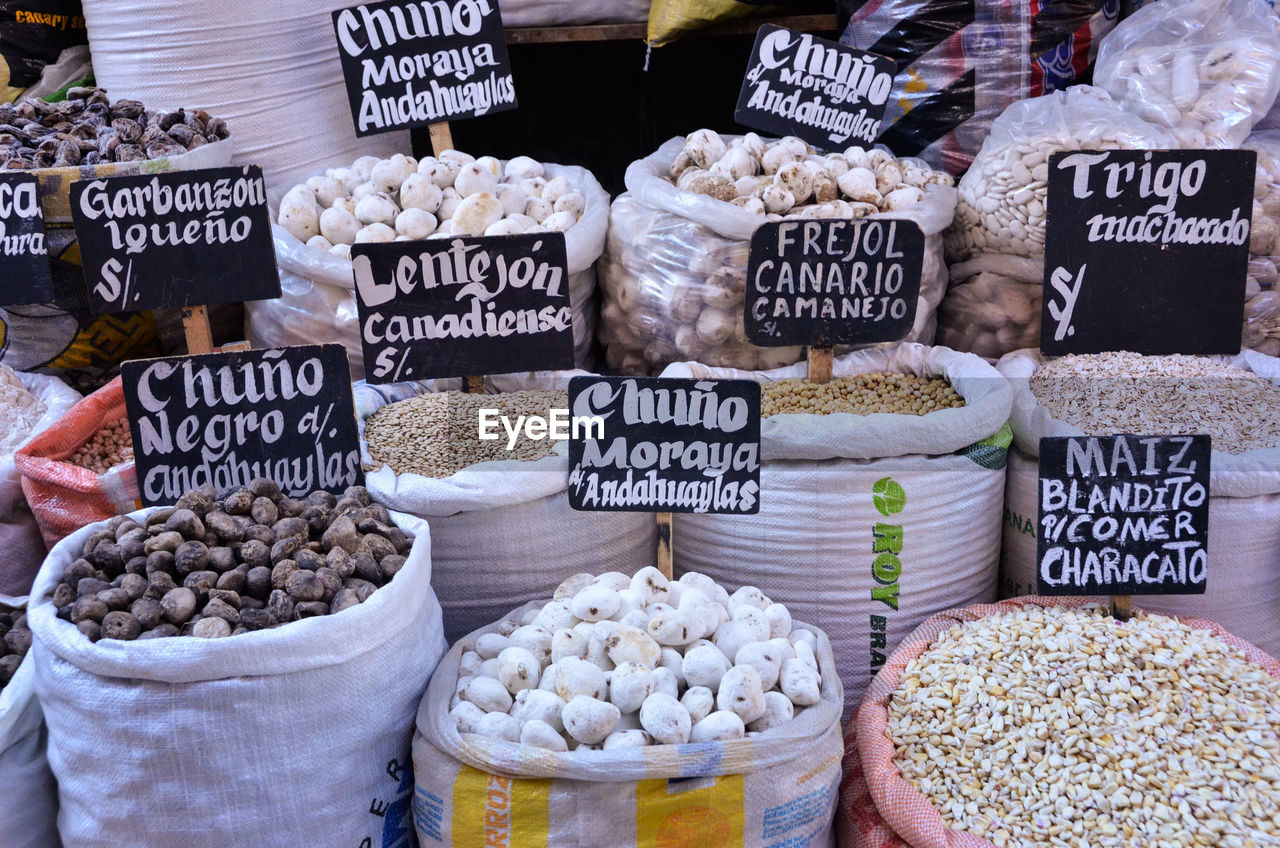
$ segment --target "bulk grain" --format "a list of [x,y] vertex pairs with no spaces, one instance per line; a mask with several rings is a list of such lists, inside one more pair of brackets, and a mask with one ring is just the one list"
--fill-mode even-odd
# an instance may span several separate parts
[[76,531],[54,548],[37,578],[31,612],[35,687],[49,726],[49,762],[58,781],[60,838],[67,848],[127,845],[141,831],[158,844],[240,848],[325,844],[400,844],[411,839],[409,727],[435,664],[446,648],[431,580],[429,529],[417,518],[384,511],[357,486],[337,496],[282,499],[273,483],[256,480],[252,489],[221,493],[187,492],[181,506],[142,511]]
[[1117,433],[1210,434],[1213,444],[1209,507],[1209,577],[1204,595],[1144,597],[1143,606],[1158,613],[1201,616],[1230,623],[1234,632],[1270,653],[1280,653],[1280,572],[1275,569],[1280,553],[1280,360],[1247,350],[1236,357],[1146,356],[1122,352],[1068,356],[1047,360],[1034,350],[1008,354],[997,366],[1014,385],[1013,425],[1015,448],[1010,455],[1003,530],[1002,593],[1007,596],[1033,593],[1036,586],[1037,471],[1039,438],[1046,436],[1107,435]]
[[7,848],[58,848],[60,844],[56,826],[57,790],[45,752],[47,737],[41,710],[33,689],[34,665],[30,658],[31,635],[24,610],[25,598],[0,595],[0,784],[5,788],[0,794],[0,820],[4,827],[4,842]]
[[[696,572],[669,582],[651,565],[633,573],[575,574],[555,589],[553,599],[529,604],[458,642],[446,657],[420,709],[414,744],[415,820],[421,845],[461,845],[515,831],[531,842],[576,848],[700,843],[735,846],[831,844],[831,820],[839,773],[838,719],[842,700],[829,642],[821,631],[792,621],[788,611],[758,588],[723,586]],[[497,796],[505,816],[500,826],[492,817]]]
[[[567,444],[548,439],[534,440],[521,436],[510,451],[508,434],[496,416],[505,415],[513,428],[520,414],[546,415],[553,408],[566,409],[568,380],[588,372],[540,372],[486,377],[484,394],[449,391],[461,381],[424,381],[375,386],[357,382],[354,390],[368,485],[375,498],[392,508],[425,518],[432,527],[434,586],[445,612],[445,633],[452,642],[496,619],[515,606],[550,594],[561,580],[607,562],[620,571],[636,571],[656,557],[656,525],[651,516],[641,513],[577,512],[568,505]],[[493,409],[491,440],[480,440],[478,415],[482,409]]]
[[[851,776],[842,799],[842,831],[861,818],[860,832],[869,832],[868,819],[915,847],[951,845],[964,832],[973,843],[1002,846],[1269,845],[1280,842],[1280,663],[1211,622],[1139,613],[1125,623],[1113,620],[1104,608],[1078,598],[1056,606],[1037,599],[952,611],[929,620],[905,642],[873,684],[854,724]],[[874,806],[871,817],[862,812],[868,794]]]
[[[804,383],[805,365],[762,372],[744,372],[687,363],[669,367],[664,377],[741,378],[760,380],[767,412],[761,426],[761,506],[757,516],[677,514],[674,519],[675,569],[700,571],[722,582],[740,581],[769,588],[770,597],[788,607],[796,617],[821,627],[831,638],[845,694],[845,716],[852,712],[869,680],[897,643],[928,615],[954,605],[958,596],[984,602],[995,598],[1010,402],[1010,386],[994,369],[973,355],[907,343],[890,350],[864,350],[834,360],[835,389]],[[816,398],[858,385],[875,385],[876,400],[845,410],[824,407],[824,414],[813,414]],[[938,409],[926,412],[930,392]]]

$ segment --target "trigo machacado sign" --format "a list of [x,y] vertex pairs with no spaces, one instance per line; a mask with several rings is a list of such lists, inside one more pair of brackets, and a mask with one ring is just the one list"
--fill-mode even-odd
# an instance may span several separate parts
[[392,0],[364,4],[332,12],[348,99],[358,137],[514,109],[517,103],[497,0]]
[[0,174],[0,305],[25,305],[51,302],[55,298],[36,175],[18,172]]
[[895,65],[892,60],[807,34],[768,24],[759,28],[735,112],[737,123],[777,135],[795,135],[822,149],[842,149],[849,145],[868,146],[877,139],[892,86]]
[[561,232],[481,237],[454,237],[421,241],[354,245],[352,259],[362,347],[369,382],[380,383],[537,370],[560,370],[573,367],[573,334],[565,239]]
[[744,322],[746,335],[753,344],[767,346],[865,344],[898,341],[910,331],[915,319],[923,262],[924,234],[916,223],[905,219],[780,221],[763,224],[753,232],[748,261]]
[[1105,595],[1202,594],[1206,588],[1208,513],[1211,442],[1207,435],[1121,435],[1107,436],[1047,437],[1040,440],[1037,593],[1044,595]]
[[278,298],[281,292],[270,228],[270,220],[262,171],[256,166],[205,169],[76,181],[70,190],[73,220],[81,252],[91,311],[96,314]]
[[760,483],[760,385],[753,381],[607,377],[575,377],[570,381],[569,500],[573,509],[588,511],[615,511],[753,514],[759,511]]
[[347,354],[344,346],[332,344],[130,361],[122,364],[123,388],[133,443],[141,501],[148,506],[173,503],[184,491],[209,484],[219,491],[246,485],[257,477],[271,478],[288,496],[303,496],[317,488],[337,493],[363,480]]

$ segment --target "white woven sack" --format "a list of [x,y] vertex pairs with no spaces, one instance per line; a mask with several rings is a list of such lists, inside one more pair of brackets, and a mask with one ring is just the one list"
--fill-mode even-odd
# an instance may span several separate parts
[[[1208,543],[1209,568],[1205,595],[1142,596],[1139,605],[1153,612],[1200,617],[1219,622],[1275,657],[1280,654],[1280,535],[1280,447],[1235,454],[1213,451],[1210,483]],[[1028,382],[1044,359],[1037,350],[1022,350],[1004,356],[996,366],[1012,382],[1014,397],[1012,420],[1016,448],[1011,454],[1006,495],[1001,587],[1006,596],[1034,591],[1036,586],[1039,439],[1046,436],[1083,436],[1082,429],[1055,418],[1035,399]],[[1220,360],[1257,373],[1280,386],[1280,360],[1247,350],[1234,357],[1224,357]]]
[[643,23],[647,21],[650,7],[650,0],[595,0],[586,4],[580,0],[500,0],[499,6],[503,23],[506,28],[619,23]]
[[[821,700],[784,725],[741,740],[596,751],[556,753],[457,731],[447,707],[454,692],[463,644],[457,644],[443,660],[419,711],[412,752],[415,772],[414,819],[421,848],[497,845],[546,845],[558,848],[637,848],[667,845],[704,845],[719,848],[759,848],[782,845],[798,848],[827,848],[834,843],[832,823],[840,779],[842,694],[829,639],[818,629],[796,622],[817,633],[816,655],[822,677]],[[473,638],[496,629],[492,624],[470,634]],[[539,602],[510,613],[516,617]]]
[[[29,653],[9,683],[0,693],[0,788],[0,840],[6,848],[57,848],[60,844],[56,828],[57,790],[45,753],[46,737],[42,713],[34,692],[34,664]],[[0,595],[0,603],[10,606],[22,606],[26,598]]]
[[356,138],[336,45],[331,13],[351,5],[343,0],[328,0],[318,3],[301,0],[227,0],[215,3],[148,4],[143,10],[132,0],[87,0],[83,5],[97,83],[115,97],[137,98],[150,106],[200,108],[227,121],[235,141],[235,164],[261,164],[268,187],[293,184],[303,175],[331,161],[350,162],[362,154],[385,156],[410,150],[409,133],[401,131]]
[[[451,643],[525,602],[550,594],[561,581],[574,573],[613,570],[632,573],[656,561],[656,524],[651,514],[622,512],[578,512],[569,507],[567,445],[561,442],[552,456],[529,462],[510,460],[474,464],[447,478],[432,478],[410,473],[397,474],[386,465],[366,474],[365,484],[373,497],[387,506],[428,520],[432,532],[433,586],[444,610],[445,633]],[[363,436],[365,420],[384,405],[422,392],[457,388],[456,380],[376,386],[357,383],[354,390],[363,461],[372,464]],[[571,377],[588,375],[583,371],[566,371],[486,376],[486,388],[492,392],[509,392],[531,389],[567,389]]]
[[[354,292],[354,272],[350,261],[306,245],[275,223],[272,230],[283,295],[278,299],[246,302],[246,335],[255,347],[273,347],[313,343],[321,341],[342,343],[347,347],[353,379],[362,379],[365,375],[359,323]],[[565,233],[568,279],[573,322],[575,364],[582,368],[590,365],[596,320],[596,261],[603,251],[608,223],[610,198],[589,170],[576,165],[544,164],[545,177],[565,176],[574,189],[583,193],[586,203],[581,219]],[[347,161],[337,157],[331,161],[339,163]]]
[[[970,447],[1002,432],[1011,405],[1009,384],[989,365],[974,355],[908,343],[891,350],[868,349],[835,359],[835,376],[881,371],[945,376],[966,400],[966,407],[917,416],[884,414],[784,415],[762,421],[761,512],[747,516],[677,514],[674,518],[674,561],[677,574],[695,569],[729,585],[754,584],[830,635],[845,693],[845,721],[853,711],[875,671],[897,644],[930,614],[961,604],[995,600],[1006,439],[990,446]],[[751,378],[764,381],[805,376],[804,364],[753,374],[681,362],[666,369],[665,377]],[[901,486],[905,501],[895,501],[887,479]]]
[[[91,643],[45,599],[30,612],[36,675],[35,686],[49,728],[49,761],[59,785],[58,826],[65,848],[109,848],[144,843],[169,848],[292,848],[299,845],[411,847],[409,750],[412,720],[433,669],[445,650],[439,606],[431,589],[430,537],[425,522],[393,512],[395,524],[418,536],[400,573],[365,602],[334,615],[310,618],[277,628],[212,640],[178,637],[130,642],[107,640]],[[39,573],[31,598],[47,598],[84,543],[102,525],[89,525],[56,545]]]
[[[21,486],[21,476],[18,472],[11,453],[0,455],[0,548],[4,553],[0,560],[0,595],[26,595],[46,552],[39,528],[25,501]],[[80,394],[56,377],[19,371],[14,373],[25,388],[45,403],[45,410],[22,442],[15,447],[16,451],[59,420],[80,398]]]

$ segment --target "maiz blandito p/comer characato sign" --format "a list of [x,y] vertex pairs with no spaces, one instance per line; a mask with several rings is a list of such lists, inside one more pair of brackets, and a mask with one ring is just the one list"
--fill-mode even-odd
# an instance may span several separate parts
[[565,237],[561,232],[487,237],[454,237],[421,241],[357,244],[351,249],[363,353],[370,383],[573,368],[573,335]]
[[1049,159],[1041,349],[1048,356],[1123,350],[1144,354],[1234,354],[1240,351],[1250,237],[1256,152],[1239,150],[1083,150],[1055,153]]
[[869,344],[901,340],[911,329],[915,318],[923,265],[924,235],[918,225],[908,220],[788,220],[762,224],[752,235],[748,260],[744,323],[746,337],[755,345],[765,346]]
[[208,484],[221,491],[264,477],[275,480],[286,495],[300,497],[318,488],[337,493],[363,480],[347,352],[343,345],[329,344],[128,361],[122,364],[123,388],[133,443],[138,484],[143,505],[172,504],[185,491]]
[[569,443],[569,500],[572,508],[584,511],[615,511],[753,514],[759,512],[760,479],[760,386],[756,381],[610,377],[574,377],[569,384],[571,427]]
[[54,299],[53,284],[45,234],[43,214],[38,194],[38,181],[34,174],[18,172],[0,173],[0,305],[25,305],[47,303]]
[[348,97],[358,137],[514,109],[517,105],[501,17],[496,0],[389,0],[333,11],[333,20]]
[[870,146],[879,135],[896,67],[892,60],[804,33],[768,24],[760,27],[749,61],[734,117],[737,123],[775,135],[795,135],[823,150],[837,150],[851,145]]
[[82,257],[91,310],[94,314],[271,299],[281,295],[262,170],[257,166],[215,168],[77,181],[70,188],[73,221]]
[[1206,435],[1122,435],[1108,436],[1046,437],[1040,440],[1037,594],[1053,596],[1106,594],[1116,596],[1166,594],[1203,594],[1206,587],[1211,438]]

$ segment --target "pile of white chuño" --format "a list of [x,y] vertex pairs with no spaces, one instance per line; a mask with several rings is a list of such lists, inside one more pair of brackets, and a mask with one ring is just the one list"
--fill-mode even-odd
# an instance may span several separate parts
[[575,575],[562,582],[549,603],[476,638],[461,656],[459,677],[450,712],[460,733],[473,733],[554,751],[591,750],[738,739],[781,725],[820,700],[821,677],[814,652],[815,632],[793,626],[789,611],[754,587],[742,587],[732,594],[705,575],[693,571],[669,582],[657,568],[647,567],[630,577],[619,572]]
[[475,157],[452,149],[419,160],[399,153],[387,159],[363,155],[349,167],[333,168],[290,189],[281,200],[277,223],[307,246],[350,259],[351,244],[417,240],[455,236],[488,236],[543,232],[565,232],[580,220],[586,203],[583,193],[574,189],[564,175],[546,180],[542,163],[522,155],[504,163],[492,156]]

